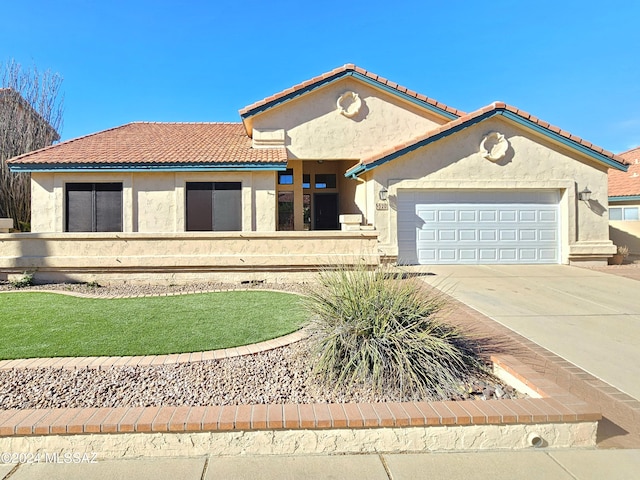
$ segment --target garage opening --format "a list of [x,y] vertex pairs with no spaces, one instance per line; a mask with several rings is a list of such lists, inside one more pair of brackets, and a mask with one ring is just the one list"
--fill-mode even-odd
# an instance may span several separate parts
[[524,191],[490,190],[456,191],[446,190],[406,190],[398,193],[398,261],[404,264],[560,264],[560,227],[559,208],[560,192],[556,190],[530,190]]

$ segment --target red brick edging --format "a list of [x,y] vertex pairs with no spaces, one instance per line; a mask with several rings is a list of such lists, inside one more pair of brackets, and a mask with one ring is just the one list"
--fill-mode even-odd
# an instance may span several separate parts
[[492,357],[496,363],[543,396],[543,398],[426,402],[320,404],[273,404],[267,405],[130,407],[10,410],[0,411],[0,436],[151,432],[206,432],[244,430],[361,428],[454,425],[484,425],[593,422],[602,419],[598,409],[570,394],[512,356]]

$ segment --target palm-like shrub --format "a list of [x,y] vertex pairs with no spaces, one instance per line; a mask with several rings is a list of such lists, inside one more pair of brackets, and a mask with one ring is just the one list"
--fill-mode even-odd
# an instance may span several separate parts
[[456,328],[437,319],[447,305],[446,296],[416,279],[405,279],[386,268],[371,270],[364,267],[349,269],[345,267],[321,273],[320,283],[309,290],[306,303],[313,317],[311,328],[314,359],[314,370],[325,383],[342,389],[361,384],[369,386],[377,393],[396,391],[405,398],[447,396],[471,373],[476,373],[481,367],[474,340],[466,337]]

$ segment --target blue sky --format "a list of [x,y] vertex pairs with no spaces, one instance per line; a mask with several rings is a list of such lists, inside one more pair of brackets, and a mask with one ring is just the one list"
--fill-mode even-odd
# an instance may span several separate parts
[[567,0],[505,1],[367,1],[329,0],[317,2],[267,1],[69,0],[3,0],[0,36],[0,63],[13,59],[22,64],[60,73],[64,78],[65,111],[62,140],[69,139],[134,121],[239,121],[238,109],[345,63],[353,63],[448,105],[469,112],[497,100],[505,101],[609,150],[619,152],[640,145],[640,33],[638,26],[640,3],[635,0],[599,2]]

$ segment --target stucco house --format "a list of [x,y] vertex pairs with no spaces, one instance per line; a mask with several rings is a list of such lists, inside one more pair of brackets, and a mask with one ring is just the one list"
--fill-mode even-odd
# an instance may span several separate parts
[[[241,123],[133,123],[71,140],[11,160],[11,170],[31,172],[33,207],[32,230],[38,235],[14,250],[13,262],[25,267],[25,249],[38,258],[37,269],[74,269],[61,259],[65,256],[92,255],[102,269],[147,268],[151,264],[157,273],[188,264],[205,272],[226,265],[228,269],[261,266],[267,269],[316,267],[351,253],[374,263],[386,259],[405,264],[467,263],[603,263],[616,251],[608,232],[607,173],[610,168],[625,171],[624,159],[512,106],[497,102],[467,114],[356,66],[348,64],[282,91],[239,110]],[[145,241],[143,250],[131,250],[134,242]],[[85,243],[108,238],[99,247]]]
[[628,162],[628,172],[611,169],[609,173],[609,206],[610,236],[615,245],[628,246],[631,254],[640,255],[640,146],[618,155]]

